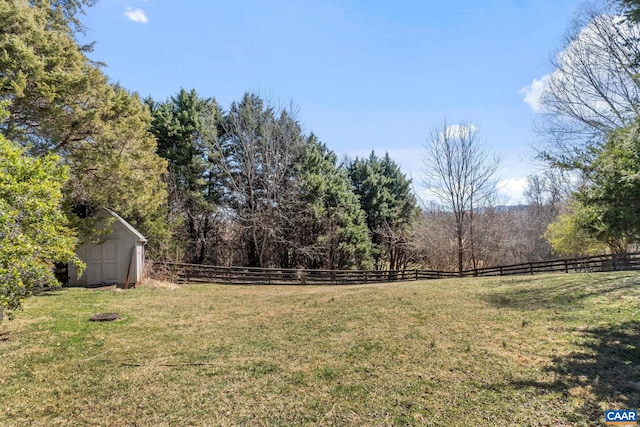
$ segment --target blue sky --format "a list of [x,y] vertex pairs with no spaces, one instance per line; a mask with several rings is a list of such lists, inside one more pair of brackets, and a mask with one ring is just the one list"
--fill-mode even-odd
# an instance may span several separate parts
[[116,82],[144,97],[164,100],[182,88],[195,90],[203,97],[214,97],[225,109],[247,91],[255,92],[277,104],[298,106],[298,117],[306,133],[312,131],[338,155],[365,156],[373,149],[382,156],[386,150],[413,180],[417,193],[421,192],[423,146],[430,131],[443,123],[472,123],[479,127],[483,143],[503,156],[499,175],[502,194],[515,204],[523,200],[521,192],[526,176],[539,170],[533,159],[532,145],[538,138],[533,129],[536,114],[524,100],[527,86],[551,71],[550,56],[562,46],[562,38],[582,0],[274,0],[221,1],[199,0],[100,0],[82,20],[88,28],[84,41],[96,41],[92,59],[106,62],[105,72]]

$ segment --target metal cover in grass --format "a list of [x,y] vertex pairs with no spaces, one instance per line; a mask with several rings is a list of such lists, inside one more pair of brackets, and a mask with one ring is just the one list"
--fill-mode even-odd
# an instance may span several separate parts
[[118,313],[112,312],[114,313],[103,313],[97,314],[93,316],[88,320],[92,321],[112,321],[120,319],[120,315]]

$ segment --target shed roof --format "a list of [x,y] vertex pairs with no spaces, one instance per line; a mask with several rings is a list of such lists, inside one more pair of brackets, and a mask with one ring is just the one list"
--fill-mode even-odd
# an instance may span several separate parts
[[[111,216],[115,218],[117,222],[119,222],[124,228],[141,242],[146,244],[147,239],[136,229],[130,224],[112,210],[103,207],[102,211]],[[98,214],[100,215],[102,213],[102,212]]]

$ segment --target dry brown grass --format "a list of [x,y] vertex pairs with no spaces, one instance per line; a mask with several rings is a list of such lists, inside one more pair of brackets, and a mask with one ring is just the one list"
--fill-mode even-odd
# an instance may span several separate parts
[[[637,273],[612,274],[539,276],[527,278],[449,280],[361,286],[323,287],[276,287],[203,285],[178,287],[154,282],[122,293],[69,289],[30,299],[16,320],[0,324],[0,425],[11,425],[531,425],[600,425],[604,409],[638,407],[640,363],[638,354],[640,314]],[[88,323],[90,315],[114,311],[124,318],[118,322]]]
[[181,285],[164,280],[160,280],[149,277],[144,277],[137,286],[142,288],[159,289],[174,289],[172,290],[178,289]]

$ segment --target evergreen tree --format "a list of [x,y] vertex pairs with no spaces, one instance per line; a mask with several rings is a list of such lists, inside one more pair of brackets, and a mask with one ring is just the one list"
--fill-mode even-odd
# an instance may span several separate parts
[[594,151],[594,159],[584,171],[587,183],[574,194],[579,207],[574,214],[576,223],[591,236],[608,245],[612,252],[625,252],[629,243],[640,243],[640,121],[637,120],[629,126],[613,131],[603,146]]
[[377,268],[387,267],[392,270],[401,269],[408,260],[409,252],[407,247],[409,229],[415,219],[418,211],[415,198],[411,190],[411,180],[407,179],[396,163],[392,161],[388,153],[382,158],[378,158],[373,151],[367,159],[356,159],[349,165],[348,170],[355,194],[359,196],[362,209],[365,213],[366,221],[375,249],[374,256]]
[[58,154],[69,167],[70,178],[65,189],[68,205],[76,208],[74,212],[88,212],[100,207],[111,208],[146,232],[161,233],[162,225],[161,210],[166,195],[161,177],[166,170],[166,163],[155,154],[155,140],[148,132],[150,117],[139,98],[116,85],[111,84],[98,66],[86,57],[84,47],[78,45],[73,35],[78,23],[76,14],[94,2],[73,0],[54,2],[9,0],[0,3],[0,99],[10,100],[10,117],[0,128],[4,135],[30,149],[34,155]]
[[157,139],[157,151],[160,156],[167,160],[169,173],[166,178],[169,193],[168,202],[170,222],[176,225],[178,238],[186,242],[187,248],[186,255],[189,262],[202,263],[206,261],[215,262],[209,250],[217,224],[215,214],[222,195],[221,178],[216,174],[214,159],[217,155],[213,150],[221,114],[215,100],[200,98],[195,90],[188,91],[182,90],[165,102],[155,102],[150,99],[146,101],[150,108],[152,116],[151,131]]
[[306,141],[304,153],[299,164],[302,198],[306,210],[296,217],[300,219],[296,227],[301,233],[301,244],[298,251],[306,261],[302,264],[310,268],[342,269],[351,268],[370,269],[372,265],[372,247],[364,217],[358,198],[354,193],[346,170],[337,166],[337,156],[323,144],[312,134]]

